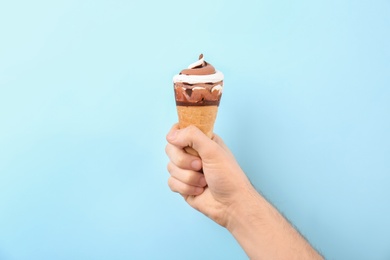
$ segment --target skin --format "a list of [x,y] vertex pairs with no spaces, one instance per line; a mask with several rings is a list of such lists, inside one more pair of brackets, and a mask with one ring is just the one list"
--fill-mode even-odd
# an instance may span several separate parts
[[[170,174],[168,185],[172,191],[181,194],[188,204],[228,230],[235,238],[244,250],[250,259],[323,259],[316,251],[268,201],[256,191],[228,148],[220,137],[215,134],[211,140],[193,125],[181,130],[175,124],[167,135],[166,153],[170,160],[167,167]],[[185,152],[184,147],[191,147],[198,152],[199,158]]]

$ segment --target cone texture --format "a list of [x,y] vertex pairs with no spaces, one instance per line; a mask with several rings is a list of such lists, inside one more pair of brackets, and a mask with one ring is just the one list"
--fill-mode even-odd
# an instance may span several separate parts
[[[211,139],[213,135],[213,129],[217,114],[218,110],[218,106],[177,106],[178,117],[179,121],[179,129],[184,128],[190,125],[193,125],[197,127]],[[194,155],[199,157],[199,155],[194,149],[190,147],[186,147],[185,149],[187,153]]]
[[212,138],[214,125],[216,118],[218,110],[218,106],[177,106],[178,117],[179,121],[179,128],[184,128],[190,125],[193,125],[197,127],[204,133],[209,137]]

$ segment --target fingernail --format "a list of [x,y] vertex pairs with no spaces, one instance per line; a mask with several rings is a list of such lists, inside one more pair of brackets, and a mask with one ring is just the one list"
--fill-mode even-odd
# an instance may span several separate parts
[[196,195],[199,195],[203,193],[204,189],[205,188],[197,187],[196,187],[194,192],[195,192]]
[[199,184],[201,187],[205,187],[207,184],[206,180],[204,176],[202,176],[199,180]]
[[201,167],[201,161],[199,160],[195,160],[191,162],[191,167],[196,170],[199,170]]

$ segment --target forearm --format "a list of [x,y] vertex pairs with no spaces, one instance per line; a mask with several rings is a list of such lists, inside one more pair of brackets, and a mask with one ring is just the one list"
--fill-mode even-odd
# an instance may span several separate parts
[[247,254],[250,259],[323,259],[310,245],[288,222],[273,206],[255,191],[249,190],[241,204],[232,209],[229,216],[229,220],[227,228],[232,234]]

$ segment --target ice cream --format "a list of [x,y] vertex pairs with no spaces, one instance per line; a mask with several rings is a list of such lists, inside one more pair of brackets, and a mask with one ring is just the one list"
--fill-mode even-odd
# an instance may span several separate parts
[[[218,108],[222,94],[224,77],[222,73],[218,71],[210,64],[205,61],[201,53],[199,60],[189,65],[187,69],[184,69],[178,74],[173,77],[174,89],[176,104],[179,120],[179,128],[184,128],[190,125],[194,125],[204,132],[208,137],[212,138],[215,119],[216,119]],[[187,152],[197,155],[195,151],[187,148]]]

